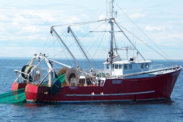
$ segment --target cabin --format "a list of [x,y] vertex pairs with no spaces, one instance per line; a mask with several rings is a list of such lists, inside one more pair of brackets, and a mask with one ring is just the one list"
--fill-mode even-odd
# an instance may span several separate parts
[[[122,75],[135,73],[144,71],[148,71],[150,66],[152,62],[153,61],[147,60],[143,61],[131,60],[122,60],[120,61],[114,61],[112,65],[112,76],[117,76]],[[111,71],[111,66],[110,62],[106,62],[102,63],[104,64],[104,71]]]

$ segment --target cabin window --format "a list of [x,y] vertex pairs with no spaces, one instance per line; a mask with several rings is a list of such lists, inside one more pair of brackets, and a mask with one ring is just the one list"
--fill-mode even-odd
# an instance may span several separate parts
[[108,70],[109,68],[109,64],[108,63],[106,67],[107,67]]
[[124,70],[127,70],[127,64],[124,65]]
[[115,64],[115,69],[118,69],[118,64]]
[[144,68],[144,64],[141,64],[141,68]]
[[147,68],[150,66],[147,64],[144,66]]
[[119,65],[119,69],[122,69],[122,65]]
[[129,69],[132,69],[132,64],[129,64]]

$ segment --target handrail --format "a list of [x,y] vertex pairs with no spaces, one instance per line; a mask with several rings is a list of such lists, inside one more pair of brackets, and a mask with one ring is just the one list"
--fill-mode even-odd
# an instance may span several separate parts
[[157,70],[145,71],[137,73],[128,74],[119,76],[120,77],[124,77],[136,75],[144,74],[151,73],[159,71],[167,70],[174,69],[183,68],[180,66],[175,66],[177,67],[173,67],[169,68],[171,67],[165,68],[164,68]]
[[[167,68],[162,64],[158,64],[154,65],[150,65],[149,69],[158,69],[160,67],[161,68],[165,67],[163,68]],[[158,68],[153,68],[153,67],[157,67]]]

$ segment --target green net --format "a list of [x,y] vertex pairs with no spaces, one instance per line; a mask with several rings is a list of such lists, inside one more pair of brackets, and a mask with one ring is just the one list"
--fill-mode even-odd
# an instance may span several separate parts
[[54,82],[58,80],[60,80],[60,81],[62,84],[65,80],[65,74],[61,74],[63,75],[58,76],[58,78],[56,78],[55,77]]
[[[19,89],[14,91],[12,91],[0,94],[0,103],[14,103],[25,102],[26,100],[25,92],[25,88],[21,88],[23,89]],[[54,82],[58,80],[60,80],[60,81],[62,84],[65,80],[65,74],[58,76],[58,78],[54,78]],[[47,82],[45,82],[42,84],[46,86],[47,84]]]
[[0,103],[14,103],[25,102],[26,100],[25,92],[25,88],[21,88],[23,89],[20,89],[13,91],[8,92],[0,94]]
[[[60,80],[61,84],[65,81],[65,74],[61,74],[63,75],[58,76],[58,78],[54,78],[53,81],[53,83],[58,80]],[[41,85],[42,86],[48,86],[48,81],[44,81]]]

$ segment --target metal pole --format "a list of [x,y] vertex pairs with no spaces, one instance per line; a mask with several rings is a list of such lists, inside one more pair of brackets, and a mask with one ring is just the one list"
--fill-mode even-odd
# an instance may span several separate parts
[[112,77],[112,70],[113,66],[112,67],[113,61],[113,57],[114,53],[113,50],[113,46],[114,32],[114,24],[113,11],[113,4],[114,0],[109,1],[112,3],[110,3],[111,7],[110,5],[111,9],[110,14],[110,21],[109,22],[111,26],[111,37],[110,46],[110,50],[109,54],[110,58],[111,72],[111,73],[110,73]]
[[50,73],[49,71],[39,84],[38,86],[40,86],[46,78]]
[[51,59],[49,60],[53,62],[61,65],[69,68],[73,68],[72,67],[62,63],[58,62],[54,60]]
[[[36,58],[36,56],[35,56],[26,64],[29,65],[27,64],[32,65],[33,64]],[[13,83],[19,82],[19,78],[21,77],[21,72],[18,77],[17,77]]]
[[49,71],[47,72],[50,72],[48,78],[48,87],[51,87],[53,83],[53,70],[52,72],[53,69],[47,58],[45,58],[45,62],[46,62],[49,68]]
[[94,68],[91,63],[87,55],[80,44],[79,40],[76,36],[75,34],[69,26],[68,29],[70,33],[71,31],[71,34],[77,43],[83,53],[87,60],[90,66],[94,69]]
[[48,78],[48,87],[51,87],[53,84],[53,72],[51,68],[50,70],[49,73],[50,71]]
[[81,68],[79,64],[76,59],[71,52],[64,42],[55,30],[53,26],[51,28],[51,33],[54,32],[59,40],[60,40],[70,54],[76,63],[78,68],[81,70]]
[[144,60],[145,60],[145,59],[137,49],[134,45],[126,35],[116,22],[115,23],[117,26],[121,31],[127,39],[137,51],[141,56]]
[[32,65],[34,62],[36,58],[36,56],[34,56],[34,57],[29,64],[30,65]]

